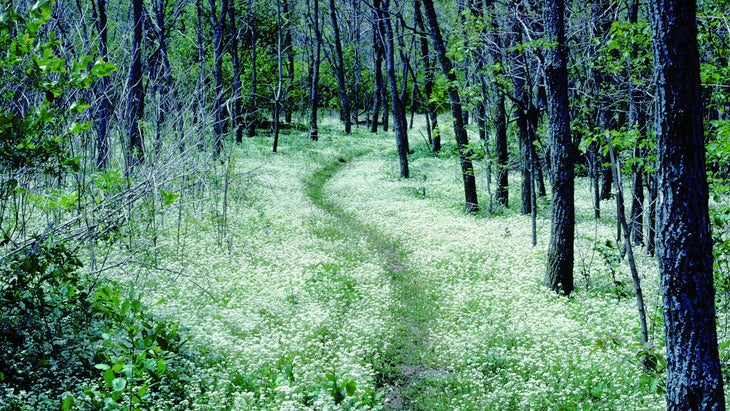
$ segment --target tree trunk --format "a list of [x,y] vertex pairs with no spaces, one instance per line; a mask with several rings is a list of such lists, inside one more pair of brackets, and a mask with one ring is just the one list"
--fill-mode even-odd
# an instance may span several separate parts
[[276,89],[274,95],[274,122],[273,120],[274,136],[272,150],[275,154],[278,148],[280,119],[280,109],[283,90],[283,48],[282,7],[282,0],[277,0],[276,7],[277,42],[277,70],[278,80]]
[[144,111],[144,91],[142,67],[142,47],[144,15],[143,4],[143,0],[133,0],[133,17],[134,23],[130,69],[127,87],[129,91],[129,95],[127,100],[128,130],[129,142],[126,158],[126,173],[130,174],[133,168],[144,161],[144,139],[141,127],[141,122]]
[[330,0],[330,15],[333,28],[333,38],[335,50],[335,72],[338,85],[338,94],[340,105],[340,120],[344,122],[345,126],[345,133],[350,135],[352,123],[350,108],[350,104],[347,91],[347,86],[345,78],[345,72],[343,55],[342,44],[336,9],[335,0]]
[[[111,106],[108,94],[110,81],[109,76],[105,76],[100,79],[98,84],[99,104],[96,121],[97,143],[97,155],[96,164],[97,168],[104,169],[108,166],[109,154],[108,121],[111,113]],[[109,59],[108,46],[108,22],[106,8],[107,0],[97,0],[98,15],[97,24],[97,30],[99,34],[99,57],[107,63]]]
[[[441,149],[441,142],[436,107],[432,100],[432,95],[434,84],[434,78],[435,70],[430,58],[428,40],[426,36],[422,34],[419,37],[421,58],[424,65],[424,96],[426,101],[427,109],[426,115],[427,121],[427,131],[432,152],[439,152]],[[424,33],[425,29],[421,7],[421,0],[414,0],[414,11],[415,27],[419,32]]]
[[530,103],[526,85],[526,62],[522,51],[517,51],[517,46],[522,43],[522,26],[516,17],[512,17],[512,35],[511,42],[512,50],[510,53],[510,62],[513,66],[512,71],[512,80],[514,93],[511,99],[516,107],[516,113],[517,117],[516,121],[520,151],[520,170],[522,179],[521,184],[521,214],[531,214],[532,210],[532,192],[533,186],[532,182],[531,169],[529,162],[531,157],[531,145],[527,109]]
[[209,0],[211,11],[211,20],[213,29],[214,45],[214,91],[215,95],[214,102],[214,138],[213,147],[214,155],[218,156],[222,149],[222,141],[224,130],[224,124],[227,120],[224,113],[223,78],[222,66],[225,47],[223,29],[228,10],[228,0],[222,0],[220,13],[217,12],[217,0]]
[[565,39],[565,29],[564,18],[565,8],[563,0],[551,0],[546,2],[544,10],[545,30],[548,43],[555,45],[545,49],[545,76],[548,96],[547,107],[550,136],[550,178],[552,186],[552,208],[551,235],[548,249],[547,260],[546,286],[557,292],[561,292],[567,295],[573,291],[574,241],[575,214],[574,207],[574,158],[576,150],[571,137],[568,94],[567,62],[568,51]]
[[293,86],[295,77],[294,52],[292,37],[292,19],[290,15],[291,11],[289,1],[291,0],[283,0],[284,33],[284,49],[286,53],[287,61],[287,84],[284,98],[283,98],[285,110],[285,121],[288,125],[292,123],[293,104],[289,104],[290,98],[289,93]]
[[[381,110],[387,103],[383,100],[385,85],[382,69],[384,57],[384,48],[383,41],[384,31],[383,23],[379,15],[379,10],[381,6],[381,0],[373,0],[373,7],[374,9],[372,22],[373,30],[374,66],[375,88],[374,93],[371,132],[376,133],[378,128],[380,113]],[[387,113],[387,108],[384,109]]]
[[666,398],[668,410],[725,410],[725,402],[718,350],[714,301],[712,240],[708,207],[709,195],[706,171],[701,89],[695,1],[661,0],[649,2],[649,14],[651,23],[656,85],[657,184],[658,190],[657,219],[657,251],[663,297],[667,361]]
[[[496,81],[493,81],[491,91],[493,98],[494,114],[493,114],[495,134],[495,150],[497,174],[497,188],[494,199],[504,207],[509,207],[508,177],[509,173],[508,164],[509,158],[507,138],[507,115],[505,107],[505,98]],[[491,28],[489,35],[495,45],[490,49],[492,64],[499,65],[503,64],[503,44],[497,17],[497,1],[493,0],[488,0],[486,6],[491,17]]]
[[[640,88],[634,83],[633,79],[635,75],[633,66],[629,63],[629,91],[630,95],[629,110],[629,129],[637,131],[639,135],[634,150],[634,155],[637,159],[641,159],[645,158],[644,150],[641,143],[646,137],[646,114],[643,105],[643,97]],[[644,167],[636,164],[633,168],[632,193],[632,202],[630,222],[630,237],[634,245],[643,245],[644,241],[643,229],[644,225]],[[630,0],[627,5],[628,11],[628,23],[635,24],[638,20],[638,1]],[[634,46],[631,52],[632,61],[639,51]]]
[[196,0],[196,29],[199,72],[197,88],[197,108],[196,115],[199,125],[198,149],[201,151],[205,149],[206,144],[205,139],[205,133],[203,131],[206,127],[205,123],[206,113],[206,70],[205,43],[203,31],[203,5],[202,0]]
[[[258,30],[257,23],[257,17],[253,9],[253,0],[249,0],[248,7],[248,28],[250,32],[251,44],[251,87],[246,109],[246,128],[248,137],[254,137],[256,134],[256,128],[258,124],[257,91],[258,84],[257,57]],[[321,45],[321,34],[320,32],[316,47],[319,48]],[[319,27],[317,22],[316,30],[319,34]],[[317,76],[319,76],[319,66],[317,66]],[[317,6],[318,9],[318,0],[316,0]],[[319,58],[316,64],[319,65]]]
[[234,131],[236,143],[242,143],[244,126],[243,122],[242,85],[241,79],[242,71],[242,66],[240,62],[239,37],[237,22],[238,18],[235,7],[235,1],[229,5],[227,16],[229,19],[229,26],[231,47],[229,53],[231,56],[233,83],[233,113],[231,113],[232,127]]
[[403,178],[409,178],[408,157],[408,145],[407,128],[404,104],[402,99],[398,92],[395,68],[394,43],[390,11],[390,0],[384,0],[379,11],[379,18],[383,23],[385,29],[383,42],[384,44],[387,73],[390,89],[391,102],[394,119],[396,146],[399,158],[400,168],[400,176]]
[[469,146],[468,137],[463,121],[463,112],[459,93],[456,84],[456,76],[453,70],[453,65],[447,54],[446,44],[441,34],[436,13],[433,2],[433,0],[423,0],[423,4],[435,50],[441,64],[443,72],[449,83],[448,92],[454,123],[455,138],[459,152],[464,185],[465,199],[465,208],[468,213],[475,213],[479,209],[477,196],[475,176],[471,159],[473,154]]
[[[321,51],[322,37],[319,22],[319,0],[307,0],[308,9],[312,8],[311,17],[311,21],[313,32],[313,50],[311,74],[310,95],[309,101],[310,107],[310,114],[309,118],[310,126],[310,132],[309,136],[311,140],[318,141],[318,117],[319,95],[319,82],[321,58]],[[313,1],[313,7],[310,6]]]

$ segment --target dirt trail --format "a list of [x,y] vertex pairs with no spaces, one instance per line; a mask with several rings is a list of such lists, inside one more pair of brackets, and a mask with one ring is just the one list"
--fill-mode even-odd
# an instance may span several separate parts
[[434,317],[428,293],[419,282],[417,274],[409,270],[406,255],[398,242],[383,235],[374,227],[362,223],[325,195],[323,188],[332,177],[343,167],[354,160],[339,158],[317,171],[305,182],[307,195],[315,205],[330,215],[345,229],[350,237],[367,239],[368,246],[377,252],[380,262],[387,274],[396,299],[392,305],[393,320],[397,327],[394,338],[388,351],[382,354],[382,361],[376,367],[379,388],[384,388],[387,393],[386,409],[395,410],[416,410],[421,408],[410,397],[417,393],[417,385],[421,380],[442,375],[446,372],[429,366],[427,344],[429,335],[428,324]]

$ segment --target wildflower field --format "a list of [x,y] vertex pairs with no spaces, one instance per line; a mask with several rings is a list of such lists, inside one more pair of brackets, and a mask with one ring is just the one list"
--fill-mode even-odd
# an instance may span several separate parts
[[[588,181],[578,182],[576,292],[570,298],[560,297],[542,286],[549,231],[549,207],[545,198],[539,201],[537,246],[532,247],[530,218],[519,214],[518,206],[470,216],[462,212],[459,164],[451,146],[439,155],[429,153],[422,142],[411,159],[412,179],[397,179],[394,145],[387,136],[356,130],[351,136],[337,135],[325,127],[320,142],[310,142],[302,132],[284,136],[278,155],[270,152],[267,140],[250,139],[230,151],[226,198],[213,199],[211,204],[194,206],[195,198],[179,198],[184,225],[163,231],[157,267],[127,271],[155,315],[180,323],[199,359],[186,401],[169,406],[180,409],[284,410],[333,409],[494,410],[650,410],[663,408],[661,348],[639,346],[639,324],[627,266],[614,258],[618,251],[605,244],[614,238],[615,223],[610,215],[599,222],[593,221]],[[637,251],[655,344],[662,341],[655,262]],[[655,369],[642,370],[641,359],[653,358]],[[519,200],[519,192],[510,192],[513,205]]]

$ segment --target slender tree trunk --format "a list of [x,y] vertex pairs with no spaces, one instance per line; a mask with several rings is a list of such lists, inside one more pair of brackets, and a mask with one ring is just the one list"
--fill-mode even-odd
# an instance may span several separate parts
[[311,140],[318,140],[318,119],[319,93],[319,82],[321,58],[321,51],[322,37],[319,22],[319,0],[307,0],[308,10],[311,6],[311,21],[313,32],[313,62],[311,70],[310,101],[310,115],[309,119],[310,125],[310,132],[309,136]]
[[336,8],[335,0],[330,0],[330,14],[333,32],[335,51],[335,72],[338,85],[338,94],[340,105],[340,120],[344,122],[345,126],[345,133],[350,135],[352,123],[350,105],[347,90],[347,85],[345,77],[345,72],[341,37]]
[[478,203],[474,170],[471,159],[473,154],[469,146],[468,137],[463,121],[463,113],[460,96],[456,84],[456,77],[453,65],[446,52],[447,48],[439,27],[433,0],[422,0],[433,43],[443,71],[449,82],[448,92],[454,123],[455,137],[460,156],[465,195],[465,208],[468,213],[475,213],[479,208]]
[[408,157],[408,146],[407,127],[404,104],[402,99],[398,92],[395,65],[393,30],[392,28],[390,10],[390,0],[383,0],[382,5],[379,11],[379,18],[383,23],[385,29],[383,41],[384,44],[387,73],[390,89],[391,102],[394,119],[396,146],[399,158],[400,168],[400,176],[403,178],[409,178]]
[[142,65],[142,50],[144,6],[142,0],[132,0],[133,8],[133,18],[134,24],[131,55],[132,55],[127,87],[129,91],[129,95],[127,101],[128,127],[129,144],[126,159],[126,171],[129,175],[132,169],[144,161],[144,140],[141,125],[144,109],[144,91]]
[[171,94],[174,81],[172,77],[172,73],[167,50],[167,30],[165,20],[166,6],[166,2],[161,0],[154,0],[152,3],[156,24],[154,28],[158,43],[157,60],[157,66],[154,73],[156,84],[155,89],[158,95],[158,105],[156,121],[155,155],[159,155],[162,149],[163,141],[163,136],[168,120],[168,116],[172,111],[174,97]]
[[199,74],[197,88],[197,108],[196,115],[199,125],[198,149],[201,151],[205,149],[205,133],[201,130],[205,129],[206,105],[206,68],[205,45],[203,31],[203,5],[202,0],[196,0],[196,23],[197,45],[199,69]]
[[545,49],[545,76],[547,87],[547,109],[549,122],[551,167],[550,178],[552,186],[552,207],[551,234],[547,257],[546,285],[553,290],[568,295],[573,291],[574,241],[575,212],[574,207],[574,159],[576,149],[572,140],[570,126],[567,68],[568,50],[565,39],[565,27],[564,20],[565,8],[563,0],[547,0],[544,10],[545,30],[548,43],[556,45]]
[[[374,59],[374,69],[375,85],[371,128],[371,132],[377,132],[381,108],[387,104],[383,97],[384,96],[385,84],[382,69],[385,51],[383,43],[384,29],[378,10],[382,7],[381,0],[373,0],[373,6],[374,10],[373,15],[373,37]],[[385,112],[388,112],[386,107]],[[384,129],[387,129],[384,124]]]
[[[108,93],[110,78],[106,76],[100,79],[98,84],[99,104],[96,121],[97,141],[97,155],[96,164],[97,168],[104,169],[109,165],[109,150],[108,121],[111,113],[111,106]],[[106,8],[107,0],[97,0],[98,17],[97,21],[97,30],[99,34],[99,57],[106,62],[109,60],[108,45],[108,21]]]
[[274,96],[274,136],[272,149],[275,154],[277,152],[279,137],[280,109],[283,89],[283,45],[282,10],[282,0],[277,0],[276,6],[277,42],[277,67],[278,81]]
[[520,153],[521,189],[521,214],[531,214],[532,210],[532,190],[533,188],[530,161],[532,151],[527,113],[530,102],[526,84],[526,62],[524,58],[523,52],[517,50],[517,46],[522,43],[522,26],[516,17],[512,16],[512,50],[510,53],[510,62],[513,66],[512,71],[512,80],[514,92],[512,100],[516,107],[517,118],[516,120]]
[[[635,245],[643,245],[644,241],[643,231],[644,223],[644,167],[636,164],[633,168],[632,195],[632,202],[630,222],[630,237]],[[639,134],[638,139],[634,149],[634,157],[641,159],[645,157],[641,142],[646,138],[646,116],[643,105],[643,99],[641,90],[634,82],[634,68],[630,63],[629,68],[629,90],[630,94],[629,117],[629,129],[636,130]],[[638,1],[630,0],[627,5],[628,11],[628,19],[629,23],[634,24],[638,22]],[[636,47],[632,47],[631,55],[632,59],[637,55],[638,51]]]
[[657,209],[657,251],[663,297],[667,363],[666,398],[667,410],[725,410],[725,401],[718,349],[716,327],[712,243],[708,205],[709,193],[706,171],[699,56],[697,38],[696,1],[660,0],[648,2],[652,34],[656,88],[657,186],[659,191]]
[[235,7],[235,0],[229,5],[227,16],[229,20],[230,39],[231,45],[230,52],[233,71],[233,113],[231,113],[232,126],[235,133],[235,139],[236,143],[242,143],[244,126],[243,122],[242,85],[241,77],[242,73],[242,68],[240,60],[239,37],[237,22],[238,18]]
[[[257,16],[253,8],[253,0],[249,0],[248,7],[248,28],[250,33],[251,43],[251,87],[246,109],[246,121],[247,137],[254,137],[256,134],[256,129],[258,122],[257,91],[258,84],[257,53],[258,35]],[[321,47],[321,32],[319,38],[316,42],[316,48]],[[317,22],[316,30],[319,34],[319,23]],[[319,66],[317,68],[317,76],[319,76]],[[319,65],[319,57],[317,58],[317,65]],[[318,0],[315,0],[318,9]],[[320,80],[317,77],[317,82]]]
[[215,118],[213,127],[214,133],[213,151],[215,156],[219,155],[222,149],[222,142],[226,119],[224,112],[223,77],[223,55],[225,50],[224,35],[224,22],[228,12],[228,0],[222,0],[220,14],[217,10],[217,0],[209,0],[211,11],[211,20],[213,29],[214,49],[214,89],[215,97],[214,102]]
[[[420,33],[419,37],[421,58],[424,66],[424,96],[426,101],[427,109],[426,116],[428,124],[427,131],[432,152],[439,152],[441,149],[441,140],[438,123],[438,114],[435,105],[432,100],[432,95],[434,84],[434,80],[435,70],[430,58],[428,39],[425,35]],[[416,29],[422,33],[426,32],[422,14],[421,4],[421,0],[414,0],[414,16]]]
[[292,123],[293,104],[290,103],[290,91],[293,86],[295,77],[294,50],[292,40],[291,8],[290,7],[289,0],[283,0],[283,16],[285,17],[284,44],[284,48],[287,60],[287,83],[284,100],[285,114],[285,121],[288,125]]
[[[509,172],[508,165],[509,157],[507,139],[507,115],[505,107],[505,98],[496,81],[492,82],[491,91],[494,110],[495,150],[497,174],[497,189],[495,195],[495,200],[500,204],[505,207],[509,206],[508,176]],[[491,29],[488,34],[495,46],[490,49],[492,64],[503,64],[503,44],[497,17],[497,1],[493,0],[488,0],[485,6],[489,12],[491,23]]]

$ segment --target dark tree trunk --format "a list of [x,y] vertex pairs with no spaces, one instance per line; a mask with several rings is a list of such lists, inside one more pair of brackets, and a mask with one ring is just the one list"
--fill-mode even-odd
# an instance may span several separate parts
[[[100,79],[98,84],[99,104],[96,121],[97,143],[97,153],[96,166],[101,169],[105,169],[108,165],[109,153],[108,120],[110,115],[111,107],[109,96],[108,97],[110,78],[106,76]],[[107,0],[97,0],[98,17],[96,21],[99,35],[99,57],[106,62],[109,60],[108,45],[108,21],[106,8]]]
[[154,77],[156,82],[155,89],[158,96],[158,104],[156,120],[156,130],[155,147],[154,151],[156,155],[161,153],[163,142],[163,136],[168,120],[168,116],[172,111],[174,97],[171,94],[173,83],[172,73],[167,50],[167,29],[165,21],[166,7],[166,1],[158,0],[153,0],[152,5],[156,23],[154,27],[158,43],[158,49],[156,53]]
[[209,0],[211,11],[211,20],[213,29],[214,51],[214,91],[215,95],[214,104],[214,137],[213,148],[215,156],[219,155],[222,149],[222,140],[225,126],[224,124],[227,120],[224,112],[223,79],[223,55],[225,50],[224,35],[224,22],[228,12],[228,0],[222,0],[220,14],[217,10],[217,0]]
[[241,78],[242,72],[242,66],[240,60],[239,39],[239,35],[237,23],[238,18],[235,7],[235,0],[229,6],[227,15],[230,33],[230,38],[231,46],[230,50],[231,60],[233,70],[232,74],[233,78],[233,112],[231,116],[233,130],[234,130],[236,143],[242,143],[244,126],[243,121],[242,86]]
[[[248,137],[254,137],[256,134],[256,129],[258,122],[257,92],[258,82],[257,55],[258,31],[256,14],[253,9],[253,0],[249,0],[248,7],[248,29],[250,33],[251,49],[251,86],[246,109],[246,128]],[[319,39],[316,43],[316,48],[321,47],[321,33],[319,30],[319,24],[317,21],[316,32],[319,33]],[[317,56],[317,78],[319,75],[319,59]],[[317,6],[318,9],[318,0],[316,0]]]
[[[434,85],[434,78],[435,70],[430,58],[428,39],[425,35],[421,34],[419,37],[421,58],[424,66],[424,96],[427,108],[426,116],[427,124],[427,131],[432,152],[439,152],[441,149],[441,143],[436,106],[431,99]],[[421,0],[414,0],[414,16],[416,29],[421,33],[425,33],[425,27],[422,14],[421,5]]]
[[[373,35],[374,63],[375,88],[374,93],[371,132],[377,132],[381,110],[386,106],[386,102],[383,97],[385,94],[385,83],[382,69],[385,52],[383,42],[384,29],[383,24],[379,15],[379,10],[381,7],[381,0],[373,0],[373,6],[374,10],[373,15]],[[387,113],[387,107],[383,110]],[[383,127],[387,130],[387,127]]]
[[403,178],[409,178],[408,157],[408,143],[406,117],[404,104],[402,99],[398,92],[395,68],[394,43],[390,11],[390,0],[384,0],[380,9],[378,10],[379,18],[383,23],[385,29],[383,41],[384,45],[387,71],[387,75],[389,83],[392,109],[394,117],[394,123],[396,146],[399,158],[400,168],[400,176]]
[[285,110],[285,121],[288,125],[292,123],[293,104],[290,104],[290,99],[289,92],[293,86],[295,77],[294,50],[292,40],[292,30],[293,30],[291,22],[292,19],[290,15],[291,11],[289,1],[291,0],[283,0],[284,31],[284,45],[283,47],[285,51],[287,60],[287,84],[285,94],[283,98]]
[[282,0],[277,0],[276,7],[277,43],[277,70],[278,80],[276,89],[274,93],[274,122],[273,120],[274,136],[272,150],[275,154],[278,148],[280,121],[280,112],[283,89],[283,38],[282,15]]
[[531,214],[532,210],[532,204],[533,188],[531,172],[529,161],[531,157],[531,145],[527,110],[530,103],[526,85],[526,62],[524,58],[523,52],[517,50],[517,46],[522,43],[522,26],[516,17],[512,17],[512,36],[511,40],[512,50],[510,53],[510,62],[513,66],[512,71],[512,80],[514,92],[512,99],[516,107],[516,113],[517,117],[516,121],[520,151],[521,191],[521,214]]
[[[644,167],[636,164],[633,168],[632,193],[632,202],[630,222],[630,237],[634,245],[643,245],[644,241],[643,229],[644,225]],[[629,90],[630,94],[629,111],[629,128],[635,130],[639,133],[638,139],[634,149],[634,156],[638,159],[643,159],[645,156],[641,143],[646,137],[646,117],[641,89],[634,83],[633,79],[635,75],[633,66],[629,64]],[[638,1],[630,0],[627,5],[628,11],[628,22],[634,24],[638,22]],[[631,52],[632,59],[637,56],[638,50],[634,47]]]
[[667,410],[725,410],[725,403],[718,349],[714,302],[712,239],[708,207],[709,192],[706,172],[699,57],[697,38],[696,1],[658,0],[649,2],[649,14],[651,22],[656,85],[657,184],[658,189],[657,220],[657,251],[661,281],[665,327],[667,364],[666,396]]
[[131,57],[132,55],[127,87],[129,91],[127,102],[128,128],[129,144],[126,157],[126,167],[127,175],[137,165],[141,164],[144,160],[144,140],[141,126],[141,122],[144,111],[144,91],[142,65],[142,47],[144,15],[143,0],[133,0],[133,17],[134,23]]
[[[509,158],[507,138],[507,115],[505,107],[505,98],[496,81],[492,83],[491,91],[493,98],[494,114],[493,112],[495,135],[495,150],[497,174],[497,189],[495,195],[495,200],[505,207],[509,206],[508,176],[509,174],[508,164]],[[490,50],[492,64],[502,64],[504,59],[503,56],[503,44],[497,17],[497,1],[493,0],[488,0],[486,5],[491,17],[491,29],[489,35],[495,45]]]
[[551,0],[546,2],[544,10],[545,29],[547,41],[555,46],[545,49],[545,76],[548,96],[547,107],[550,136],[550,178],[552,186],[552,208],[551,235],[547,257],[546,285],[553,290],[567,295],[573,291],[574,237],[575,214],[574,207],[574,159],[576,150],[571,137],[568,92],[567,65],[568,51],[565,39],[565,29],[564,18],[565,8],[563,0]]
[[[321,57],[321,52],[322,36],[319,23],[319,0],[312,0],[313,4],[311,15],[311,23],[314,34],[313,43],[314,50],[313,50],[311,74],[310,95],[309,99],[310,109],[310,114],[309,119],[310,125],[310,132],[309,136],[311,140],[318,140],[318,117],[319,95],[319,84]],[[310,6],[310,0],[307,1],[308,9]]]
[[330,15],[333,28],[333,37],[335,49],[335,72],[338,85],[338,94],[340,105],[340,120],[344,122],[345,126],[345,133],[350,135],[352,123],[350,105],[347,89],[347,84],[345,78],[345,71],[342,44],[336,9],[335,0],[330,0]]
[[453,65],[447,54],[447,49],[439,27],[433,0],[423,0],[423,4],[435,50],[441,64],[443,72],[449,82],[448,92],[454,123],[455,137],[460,156],[465,195],[465,208],[468,213],[475,213],[479,208],[478,203],[474,170],[471,158],[473,154],[469,146],[468,137],[463,121],[463,113],[460,96],[456,84],[456,78]]
[[202,0],[196,0],[196,25],[197,47],[198,55],[199,73],[196,96],[197,100],[196,115],[200,128],[199,132],[198,147],[201,151],[205,149],[205,134],[202,129],[205,129],[206,105],[206,68],[205,45],[203,30],[203,5]]

